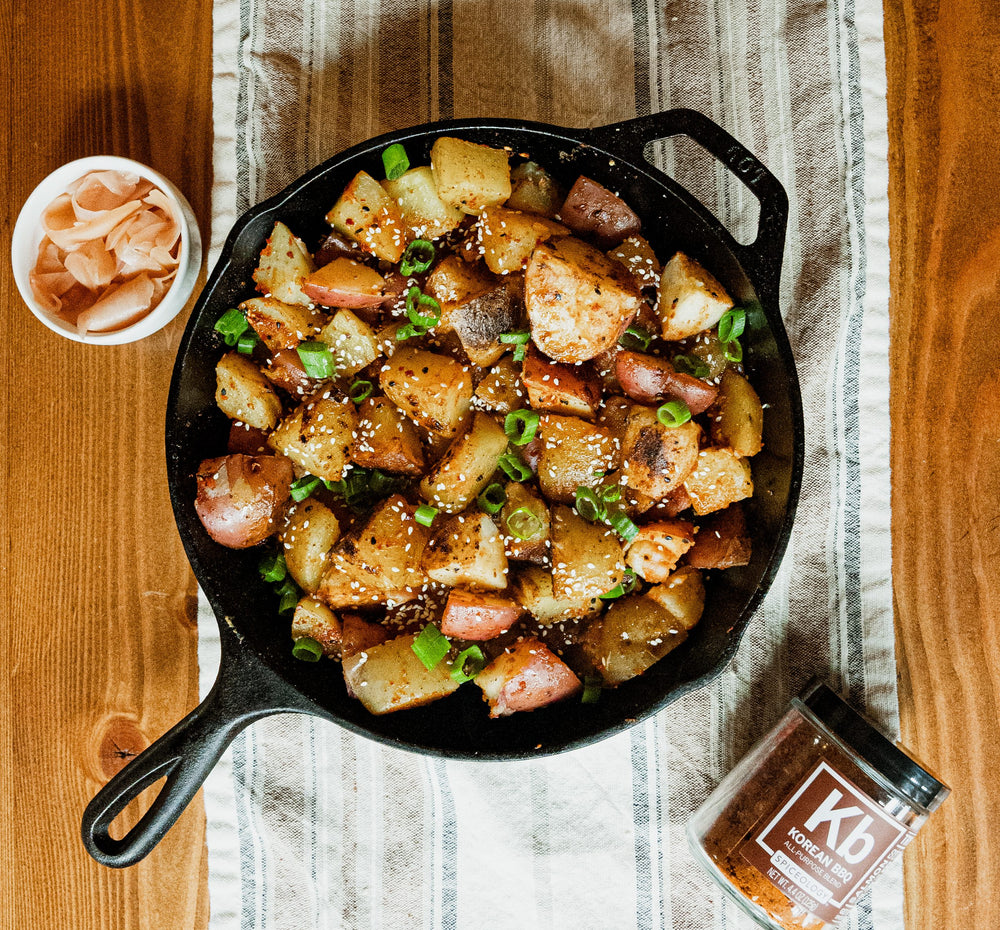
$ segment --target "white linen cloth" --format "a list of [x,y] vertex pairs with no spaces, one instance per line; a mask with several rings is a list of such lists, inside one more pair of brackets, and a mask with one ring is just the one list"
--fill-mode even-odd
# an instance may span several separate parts
[[[812,674],[821,674],[894,736],[897,722],[890,574],[889,495],[887,146],[881,4],[847,0],[792,5],[785,0],[497,0],[215,0],[214,54],[215,170],[211,239],[214,259],[237,216],[327,157],[379,132],[440,118],[501,115],[585,127],[682,105],[703,111],[754,151],[786,187],[791,204],[780,301],[800,373],[805,410],[807,461],[796,527],[780,573],[731,666],[711,685],[689,695],[630,732],[569,754],[507,764],[442,761],[386,748],[309,717],[274,716],[249,727],[205,783],[212,930],[474,928],[670,928],[676,930],[736,930],[751,926],[697,868],[683,841],[685,820]],[[661,164],[743,237],[754,228],[754,201],[721,168],[681,144],[656,152]],[[886,872],[846,925],[854,930],[902,929],[901,867]],[[199,624],[203,694],[214,680],[218,661],[217,627],[203,598]]]

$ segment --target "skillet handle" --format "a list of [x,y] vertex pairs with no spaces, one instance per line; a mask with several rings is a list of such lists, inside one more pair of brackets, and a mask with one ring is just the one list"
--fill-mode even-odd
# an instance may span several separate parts
[[[82,840],[93,859],[104,865],[119,868],[136,864],[151,851],[183,812],[227,747],[244,728],[256,719],[279,712],[303,712],[305,708],[282,700],[281,682],[264,666],[224,647],[219,676],[211,692],[199,706],[129,763],[102,788],[86,807],[82,820]],[[135,826],[121,839],[110,837],[110,825],[139,794],[164,776],[166,781],[150,807]],[[252,682],[253,691],[248,691],[247,681]]]
[[591,140],[611,152],[619,152],[636,165],[646,161],[645,149],[651,142],[683,134],[696,142],[730,170],[759,201],[760,211],[756,239],[750,244],[733,243],[733,250],[741,264],[753,270],[760,297],[766,301],[777,301],[788,213],[788,199],[784,188],[774,176],[753,154],[721,127],[699,112],[688,109],[674,109],[613,124],[591,130]]

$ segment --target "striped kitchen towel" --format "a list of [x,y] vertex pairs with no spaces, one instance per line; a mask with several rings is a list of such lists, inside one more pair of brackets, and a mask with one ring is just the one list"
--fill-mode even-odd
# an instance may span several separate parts
[[[236,217],[316,164],[371,135],[435,119],[480,116],[521,118],[589,127],[677,106],[701,110],[745,144],[780,178],[791,200],[780,302],[803,382],[807,457],[798,519],[781,572],[722,677],[624,734],[569,754],[501,765],[439,760],[392,750],[307,717],[273,717],[255,724],[238,739],[206,783],[212,930],[516,928],[731,930],[750,926],[698,870],[684,843],[684,824],[693,810],[813,673],[823,674],[893,734],[897,718],[890,578],[888,414],[888,274],[885,80],[881,4],[841,0],[793,5],[779,0],[216,0],[214,45],[215,173],[211,240],[215,256]],[[655,152],[660,164],[743,238],[754,228],[754,201],[695,146],[678,143]],[[898,864],[888,871],[848,923],[853,930],[902,928],[901,874]],[[217,669],[217,626],[202,599],[200,659],[206,691]]]

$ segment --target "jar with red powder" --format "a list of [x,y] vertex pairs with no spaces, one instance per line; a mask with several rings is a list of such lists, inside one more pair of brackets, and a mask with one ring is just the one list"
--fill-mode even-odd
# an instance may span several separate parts
[[688,839],[696,858],[719,884],[761,926],[775,930],[815,930],[838,925],[838,916],[851,907],[880,872],[899,855],[950,790],[876,729],[827,686],[815,681],[798,697],[778,723],[730,773],[694,815],[688,826]]

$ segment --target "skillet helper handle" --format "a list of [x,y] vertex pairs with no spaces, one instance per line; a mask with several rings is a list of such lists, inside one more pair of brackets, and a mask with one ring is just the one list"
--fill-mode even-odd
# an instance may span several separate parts
[[763,300],[777,300],[788,213],[788,199],[784,188],[769,170],[753,154],[721,127],[699,112],[688,109],[675,109],[592,129],[591,140],[612,152],[619,152],[636,165],[647,159],[644,151],[650,143],[679,135],[688,136],[718,160],[737,177],[759,202],[760,213],[756,238],[749,244],[734,243],[733,249],[742,265],[753,270]]
[[[225,750],[241,731],[253,721],[275,713],[304,711],[294,700],[288,700],[274,673],[246,657],[246,650],[228,649],[224,645],[220,674],[211,692],[199,706],[129,763],[98,792],[85,809],[82,820],[82,839],[87,850],[97,862],[110,867],[121,868],[136,864],[151,851],[183,812]],[[166,781],[148,810],[123,838],[117,840],[110,835],[110,826],[127,806],[145,790],[165,776]]]

